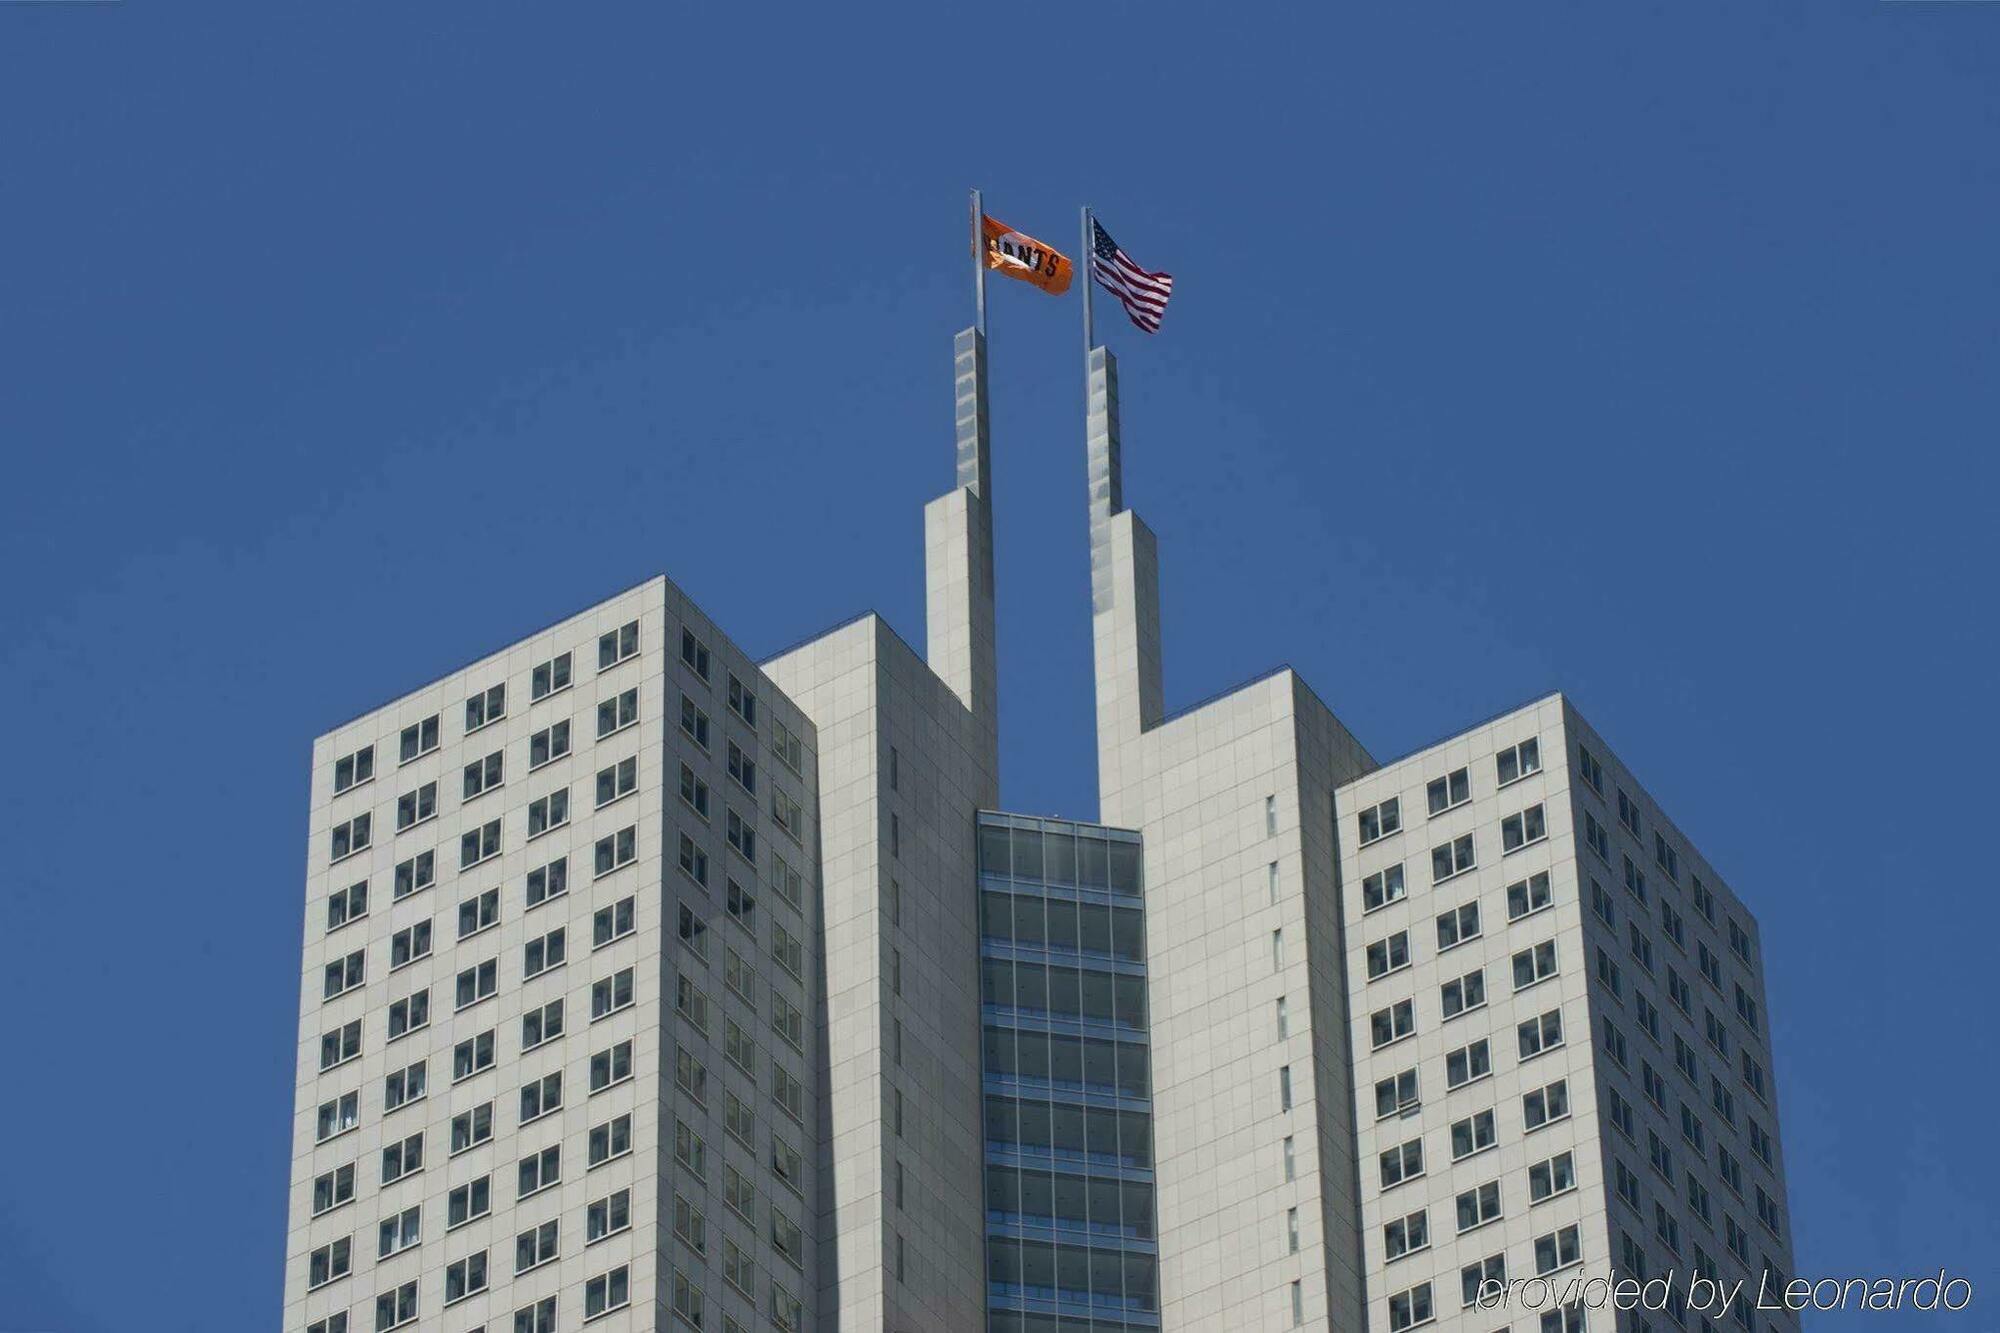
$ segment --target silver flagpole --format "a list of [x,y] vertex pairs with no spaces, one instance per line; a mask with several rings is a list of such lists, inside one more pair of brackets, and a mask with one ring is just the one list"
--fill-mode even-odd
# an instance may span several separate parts
[[1087,378],[1090,351],[1094,345],[1093,289],[1093,276],[1091,272],[1092,256],[1094,252],[1094,239],[1092,233],[1092,217],[1089,205],[1081,208],[1081,236],[1079,262],[1083,269],[1078,275],[1083,287],[1082,297],[1083,306],[1084,344]]
[[983,339],[987,331],[983,215],[980,190],[976,188],[971,191],[971,228],[972,254],[975,272],[976,328]]

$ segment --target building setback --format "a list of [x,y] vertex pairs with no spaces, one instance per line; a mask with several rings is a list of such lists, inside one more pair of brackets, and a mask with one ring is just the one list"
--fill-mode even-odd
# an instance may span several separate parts
[[1400,760],[1379,763],[1288,668],[1171,716],[1163,708],[1157,542],[1122,500],[1116,361],[1093,348],[1086,433],[1101,825],[1002,814],[999,807],[991,467],[983,336],[956,338],[956,484],[925,508],[927,643],[921,654],[870,613],[758,663],[660,576],[323,735],[314,743],[284,1327],[287,1333],[858,1330],[1107,1333],[1111,1330],[1404,1329],[1794,1333],[1796,1316],[1748,1308],[1614,1312],[1549,1297],[1520,1279],[1625,1276],[1788,1277],[1791,1261],[1758,927],[1741,902],[1563,695],[1553,694]]

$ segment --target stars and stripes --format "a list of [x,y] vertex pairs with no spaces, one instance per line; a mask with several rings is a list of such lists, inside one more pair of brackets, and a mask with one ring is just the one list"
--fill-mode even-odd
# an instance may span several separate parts
[[1096,220],[1092,218],[1093,245],[1089,263],[1092,275],[1099,285],[1119,299],[1133,323],[1148,333],[1157,333],[1174,283],[1170,274],[1145,270],[1130,259]]

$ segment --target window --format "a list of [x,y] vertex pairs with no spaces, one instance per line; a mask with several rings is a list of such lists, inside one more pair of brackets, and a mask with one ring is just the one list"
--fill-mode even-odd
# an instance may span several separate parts
[[1486,1038],[1482,1038],[1450,1052],[1446,1055],[1447,1089],[1455,1089],[1491,1073],[1490,1044]]
[[755,693],[731,672],[728,677],[727,698],[728,707],[753,729],[757,726],[757,699]]
[[522,1020],[523,1027],[521,1048],[524,1053],[547,1041],[552,1040],[562,1035],[564,1028],[564,1000],[559,998],[526,1013]]
[[530,738],[529,767],[533,770],[566,756],[571,752],[571,723],[567,720],[561,720],[533,733]]
[[772,1029],[791,1046],[802,1051],[803,1047],[803,1013],[774,988],[771,993]]
[[639,622],[634,620],[601,635],[598,641],[598,670],[605,670],[639,654]]
[[435,851],[427,851],[397,865],[394,878],[393,897],[397,901],[429,887],[435,882]]
[[1766,1192],[1762,1187],[1758,1186],[1755,1190],[1756,1207],[1759,1220],[1774,1237],[1781,1235],[1781,1214],[1778,1204]]
[[1409,965],[1410,960],[1407,931],[1399,931],[1383,940],[1377,941],[1367,946],[1366,954],[1368,977],[1372,981]]
[[1697,908],[1708,922],[1712,925],[1716,922],[1717,912],[1714,895],[1697,876],[1692,881],[1691,896]]
[[694,636],[691,631],[684,628],[681,641],[681,657],[683,662],[705,681],[710,679],[711,668],[709,651],[706,645]]
[[330,836],[330,860],[336,862],[369,846],[371,839],[371,814],[364,812],[333,826]]
[[1467,834],[1432,849],[1433,883],[1439,883],[1475,867],[1473,836]]
[[567,860],[565,856],[530,871],[526,877],[524,899],[527,908],[532,908],[548,900],[563,895],[567,890]]
[[525,1198],[559,1182],[561,1178],[560,1144],[545,1148],[520,1159],[517,1165],[517,1198]]
[[773,818],[779,828],[795,841],[803,841],[803,810],[798,802],[774,785],[771,792]]
[[591,995],[592,1015],[593,1021],[628,1007],[634,1003],[634,970],[628,967],[615,973],[610,977],[599,979],[593,983]]
[[594,874],[601,877],[636,861],[636,824],[599,839],[594,844],[593,860]]
[[1434,1317],[1431,1284],[1426,1282],[1389,1297],[1389,1331],[1396,1333],[1431,1321]]
[[1766,1084],[1765,1073],[1760,1063],[1753,1058],[1747,1049],[1741,1052],[1741,1068],[1743,1080],[1750,1090],[1760,1101],[1766,1099]]
[[1281,1111],[1288,1112],[1293,1109],[1293,1097],[1290,1065],[1280,1067],[1279,1074],[1280,1106]]
[[504,682],[472,695],[465,701],[465,732],[470,733],[505,716],[506,708]]
[[1637,1176],[1622,1162],[1614,1160],[1614,1188],[1618,1197],[1635,1209],[1639,1206],[1639,1185]]
[[490,1030],[455,1044],[453,1060],[454,1081],[462,1080],[490,1068],[494,1062],[494,1032]]
[[1720,992],[1722,979],[1719,961],[1709,948],[1705,942],[1697,941],[1698,968],[1707,981]]
[[592,928],[592,948],[602,947],[633,932],[635,928],[636,898],[627,897],[597,910],[593,915]]
[[780,1333],[803,1333],[803,1303],[775,1280],[770,1284],[770,1303],[773,1321]]
[[1578,744],[1578,766],[1580,775],[1587,784],[1601,796],[1603,791],[1604,777],[1601,765],[1588,748]]
[[1629,949],[1632,955],[1648,973],[1654,971],[1653,951],[1650,939],[1640,929],[1635,921],[1628,926],[1628,935]]
[[363,984],[365,968],[365,950],[357,950],[326,965],[324,971],[323,998],[330,999]]
[[452,1120],[450,1151],[454,1154],[465,1151],[489,1140],[492,1135],[492,1105],[489,1101],[457,1115]]
[[675,1234],[697,1254],[705,1254],[707,1249],[706,1222],[703,1213],[676,1190],[673,1196]]
[[445,1270],[444,1304],[449,1305],[466,1297],[485,1290],[487,1286],[487,1254],[484,1250],[448,1264]]
[[756,858],[756,831],[739,813],[731,806],[726,813],[725,840],[730,847],[737,851],[754,865]]
[[1489,1109],[1461,1119],[1451,1124],[1450,1133],[1453,1160],[1458,1161],[1491,1148],[1496,1143],[1496,1122],[1494,1112]]
[[1638,804],[1620,788],[1617,791],[1618,819],[1635,837],[1641,836],[1641,822]]
[[396,827],[398,832],[435,817],[437,813],[437,783],[432,781],[398,797]]
[[1635,1121],[1631,1104],[1613,1088],[1606,1086],[1605,1091],[1605,1101],[1607,1108],[1607,1119],[1629,1139],[1635,1139]]
[[631,1226],[630,1190],[622,1189],[588,1204],[586,1210],[586,1245],[609,1236],[626,1230]]
[[1406,891],[1403,864],[1399,863],[1365,877],[1362,882],[1363,913],[1370,912],[1405,897]]
[[1377,1115],[1378,1119],[1410,1111],[1420,1105],[1418,1074],[1415,1068],[1376,1082],[1375,1088]]
[[1534,1242],[1536,1271],[1538,1275],[1551,1273],[1580,1262],[1579,1226],[1571,1225],[1537,1238]]
[[391,938],[391,970],[429,955],[431,951],[432,940],[431,922],[422,921],[395,933]]
[[1732,1091],[1719,1077],[1711,1076],[1711,1106],[1727,1123],[1734,1125],[1736,1121],[1736,1110]]
[[426,1091],[427,1075],[427,1060],[420,1060],[404,1068],[393,1071],[386,1076],[384,1086],[384,1109],[386,1113],[423,1097]]
[[684,1122],[677,1118],[675,1122],[675,1155],[677,1160],[695,1174],[697,1178],[706,1180],[706,1150],[704,1141]]
[[683,801],[705,822],[709,817],[710,803],[710,790],[707,783],[698,777],[689,765],[682,763],[680,767],[680,794]]
[[1544,870],[1511,885],[1506,889],[1509,920],[1516,920],[1547,908],[1553,902],[1550,873]]
[[[773,1133],[770,1140],[770,1165],[775,1176],[793,1192],[803,1198],[803,1157],[799,1151]],[[897,1164],[897,1208],[902,1208],[902,1164],[899,1160]]]
[[573,653],[565,652],[534,667],[531,673],[531,703],[568,688],[572,680]]
[[1758,1025],[1758,1007],[1756,1001],[1740,983],[1734,987],[1736,1009],[1740,1018],[1755,1032]]
[[313,1289],[347,1276],[351,1270],[351,1238],[343,1237],[311,1252],[309,1260],[308,1289]]
[[1421,1209],[1386,1224],[1384,1230],[1384,1245],[1385,1259],[1390,1261],[1429,1247],[1427,1210]]
[[1599,858],[1609,864],[1610,850],[1608,835],[1603,827],[1587,810],[1584,817],[1586,843],[1596,854]]
[[407,763],[438,748],[440,742],[438,714],[402,729],[399,740],[399,762]]
[[557,1221],[551,1220],[518,1234],[516,1239],[515,1274],[523,1273],[555,1258],[558,1252],[559,1228]]
[[757,774],[755,761],[750,759],[733,740],[727,743],[726,756],[726,765],[729,776],[746,791],[754,794],[756,790]]
[[699,884],[706,886],[708,879],[708,861],[706,852],[697,845],[687,834],[682,833],[679,840],[679,864],[682,871]]
[[461,903],[458,909],[458,937],[461,941],[496,924],[499,917],[499,889],[490,889]]
[[709,750],[710,719],[707,714],[695,704],[689,696],[682,694],[681,699],[681,729],[703,751]]
[[1467,903],[1438,915],[1436,919],[1437,947],[1442,952],[1479,936],[1481,932],[1478,902]]
[[1492,1181],[1458,1194],[1455,1201],[1458,1231],[1462,1233],[1496,1220],[1501,1216],[1501,1201],[1499,1181]]
[[1584,1333],[1587,1325],[1584,1307],[1581,1302],[1574,1302],[1562,1308],[1543,1312],[1540,1319],[1540,1333]]
[[611,698],[600,701],[596,711],[596,735],[600,740],[636,723],[638,716],[638,692],[635,686]]
[[519,1123],[525,1125],[542,1116],[560,1109],[562,1105],[562,1073],[558,1071],[536,1080],[532,1080],[521,1088],[519,1096]]
[[1486,1002],[1483,968],[1445,983],[1441,988],[1441,1005],[1443,1017],[1449,1019],[1467,1011],[1482,1007]]
[[1544,805],[1538,804],[1502,820],[1503,852],[1511,852],[1544,839],[1547,835]]
[[1715,1050],[1726,1058],[1728,1054],[1729,1038],[1726,1023],[1713,1010],[1705,1008],[1704,1013],[1706,1040]]
[[1667,841],[1662,833],[1656,829],[1655,834],[1655,847],[1656,863],[1667,875],[1669,879],[1677,883],[1679,879],[1678,857],[1676,849]]
[[1727,921],[1728,936],[1731,949],[1747,964],[1753,963],[1753,946],[1750,935],[1732,918]]
[[523,972],[524,980],[538,975],[561,964],[566,961],[566,928],[558,928],[543,935],[529,939],[524,945]]
[[1282,1144],[1283,1177],[1285,1181],[1290,1182],[1296,1179],[1296,1169],[1294,1143],[1294,1136],[1289,1135],[1284,1137]]
[[423,989],[390,1004],[388,1015],[388,1039],[392,1041],[410,1032],[427,1026],[430,1014],[428,989]]
[[1668,1180],[1672,1179],[1674,1168],[1672,1147],[1655,1131],[1648,1129],[1648,1149],[1649,1163],[1656,1172]]
[[353,1164],[348,1164],[316,1177],[314,1182],[312,1208],[312,1215],[317,1216],[352,1200],[355,1192],[355,1170]]
[[372,779],[374,775],[374,746],[369,745],[335,761],[333,791],[336,796]]
[[1366,845],[1399,831],[1401,827],[1399,798],[1391,798],[1359,813],[1358,817],[1360,845]]
[[1559,1008],[1517,1024],[1517,1036],[1520,1060],[1529,1059],[1563,1043],[1562,1016]]
[[420,1243],[421,1207],[410,1207],[381,1221],[378,1230],[378,1258],[384,1258]]
[[1674,1040],[1675,1048],[1675,1062],[1680,1071],[1693,1082],[1699,1083],[1699,1071],[1698,1060],[1693,1049],[1677,1033]]
[[1693,1000],[1691,986],[1671,965],[1665,969],[1669,996],[1672,1002],[1683,1014],[1691,1017]]
[[387,1185],[421,1169],[423,1165],[423,1135],[419,1133],[385,1147],[381,1155],[381,1184]]
[[1429,782],[1426,789],[1428,813],[1434,816],[1465,803],[1470,800],[1468,768],[1461,768],[1445,776]]
[[345,888],[334,891],[327,900],[327,930],[332,931],[366,915],[368,910],[368,885],[365,880]]
[[1667,1092],[1663,1077],[1651,1066],[1650,1062],[1642,1062],[1642,1082],[1645,1095],[1656,1107],[1664,1111],[1667,1103]]
[[[771,1064],[773,1088],[773,1100],[795,1121],[803,1122],[803,1084],[773,1058]],[[901,1093],[899,1089],[896,1093],[897,1114],[894,1118],[899,1138],[901,1129]]]
[[[774,854],[770,861],[768,880],[783,900],[796,910],[801,910],[803,887],[803,877],[781,857]],[[893,878],[890,883],[889,904],[891,924],[900,923],[900,884]]]
[[1503,786],[1540,770],[1539,747],[1537,739],[1531,738],[1513,746],[1499,751],[1496,756],[1497,782]]
[[1664,896],[1660,902],[1663,931],[1678,949],[1685,950],[1685,927],[1683,919],[1670,902]]
[[1567,1117],[1569,1110],[1566,1080],[1557,1081],[1523,1096],[1523,1120],[1526,1129],[1533,1130]]
[[802,1269],[803,1248],[801,1228],[774,1205],[769,1211],[771,1242],[782,1258]]
[[1371,1032],[1372,1048],[1378,1049],[1409,1036],[1415,1029],[1413,1001],[1403,1000],[1389,1007],[1376,1011],[1371,1017]]
[[527,836],[531,839],[569,822],[569,792],[567,787],[563,787],[531,802],[528,807]]
[[1462,1301],[1464,1305],[1471,1306],[1483,1295],[1490,1297],[1504,1290],[1506,1283],[1504,1254],[1498,1254],[1461,1268]]
[[1686,1174],[1686,1198],[1691,1211],[1706,1224],[1710,1222],[1711,1215],[1710,1196],[1708,1191],[1691,1170]]
[[513,1333],[556,1333],[557,1299],[551,1295],[514,1312]]
[[499,854],[501,842],[501,820],[495,819],[477,829],[468,831],[461,836],[461,871]]
[[1379,1163],[1382,1188],[1388,1189],[1422,1175],[1424,1171],[1423,1150],[1422,1140],[1418,1137],[1380,1153]]
[[1516,953],[1511,957],[1514,987],[1518,991],[1555,976],[1558,970],[1557,949],[1555,940],[1548,940]]
[[732,1166],[724,1164],[724,1205],[755,1227],[755,1191],[748,1177]]
[[1529,1170],[1529,1187],[1531,1203],[1538,1203],[1574,1189],[1576,1184],[1572,1152],[1566,1151],[1555,1156],[1533,1164]]
[[631,1115],[625,1114],[590,1128],[588,1139],[588,1166],[594,1167],[627,1154],[631,1151]]
[[1746,1127],[1754,1152],[1767,1167],[1774,1167],[1775,1145],[1769,1133],[1755,1120],[1746,1118]]
[[1633,998],[1638,1021],[1642,1030],[1657,1044],[1661,1039],[1662,1028],[1660,1014],[1657,1008],[1646,995],[1635,989]]
[[447,1230],[451,1229],[489,1213],[491,1208],[491,1176],[482,1176],[477,1179],[452,1189],[447,1197]]
[[1629,1056],[1627,1043],[1624,1033],[1619,1029],[1610,1015],[1606,1015],[1603,1024],[1603,1044],[1606,1054],[1622,1068],[1627,1068]]
[[1749,1260],[1749,1246],[1747,1233],[1733,1217],[1726,1213],[1724,1215],[1726,1243],[1731,1252],[1747,1264]]
[[589,1088],[593,1094],[632,1077],[632,1042],[626,1039],[605,1050],[594,1053],[590,1058],[589,1073]]
[[1622,970],[1617,963],[1603,947],[1599,946],[1597,950],[1597,978],[1614,997],[1622,1000],[1623,996]]
[[679,937],[699,957],[705,960],[707,956],[706,924],[685,905],[681,905],[679,915]]

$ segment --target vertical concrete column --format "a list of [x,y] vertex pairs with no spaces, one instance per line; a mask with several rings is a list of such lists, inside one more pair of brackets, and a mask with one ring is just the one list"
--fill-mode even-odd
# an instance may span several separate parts
[[1086,437],[1089,498],[1091,578],[1101,820],[1116,820],[1123,805],[1118,796],[1137,776],[1136,756],[1128,754],[1141,735],[1163,718],[1163,698],[1159,630],[1159,589],[1156,540],[1148,527],[1123,506],[1116,360],[1105,347],[1090,352]]

